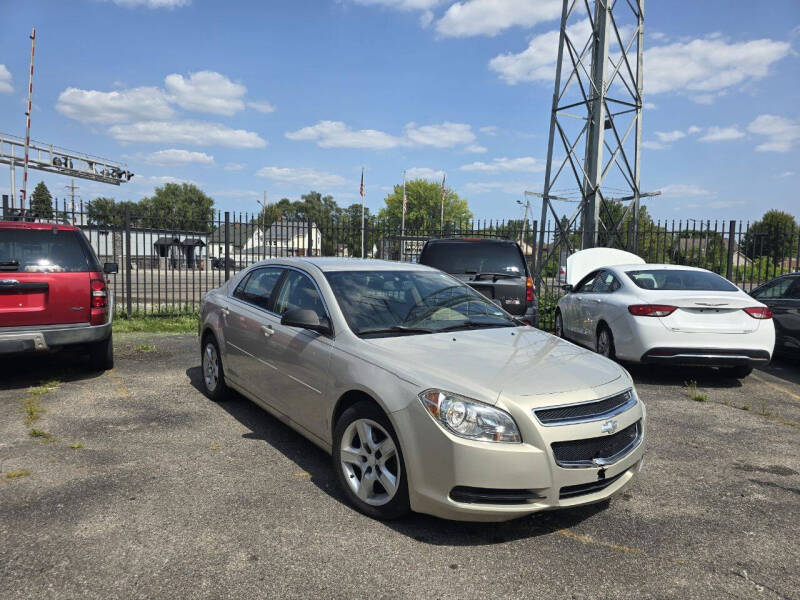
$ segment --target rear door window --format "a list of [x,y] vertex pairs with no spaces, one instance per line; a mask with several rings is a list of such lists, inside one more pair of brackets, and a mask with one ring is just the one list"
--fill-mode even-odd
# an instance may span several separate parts
[[451,243],[445,242],[432,243],[425,248],[421,261],[424,264],[452,274],[493,273],[499,273],[524,277],[526,273],[525,266],[519,251],[514,244],[483,242],[478,241],[474,243],[456,242]]
[[58,273],[63,272],[84,272],[100,270],[80,232],[69,230],[47,229],[4,229],[0,230],[0,272]]
[[788,292],[794,280],[793,278],[785,277],[764,286],[757,292],[753,294],[753,297],[759,299],[775,299],[784,297],[788,297]]
[[619,282],[616,279],[613,274],[608,271],[602,271],[594,280],[592,288],[592,292],[605,293],[610,293],[616,291],[620,286]]
[[595,280],[598,278],[599,272],[593,272],[586,276],[576,286],[573,293],[586,293],[592,291]]

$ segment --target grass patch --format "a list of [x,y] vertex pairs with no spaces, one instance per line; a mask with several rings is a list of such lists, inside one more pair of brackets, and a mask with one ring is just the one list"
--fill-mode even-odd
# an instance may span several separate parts
[[686,388],[689,398],[697,402],[706,402],[708,399],[708,395],[705,393],[699,392],[697,388],[697,383],[694,379],[685,383]]
[[749,411],[751,407],[750,406],[749,404],[746,404],[742,406],[741,409],[745,411]]
[[83,448],[83,444],[80,442],[71,443],[69,447],[72,449],[81,449]]
[[31,425],[40,418],[42,411],[40,400],[42,396],[57,388],[60,384],[59,380],[53,379],[42,381],[39,386],[29,388],[27,394],[22,400],[23,406],[23,410],[25,414],[25,425]]
[[57,440],[48,432],[44,430],[34,428],[29,431],[30,437],[36,438],[46,442],[53,442]]
[[144,343],[134,346],[134,351],[141,353],[151,353],[156,351],[156,347],[151,344]]
[[196,333],[198,324],[198,316],[195,312],[186,314],[158,316],[154,315],[136,315],[129,317],[117,317],[113,322],[113,331],[120,333],[147,332],[166,333]]
[[5,474],[5,479],[14,479],[23,477],[28,476],[31,474],[29,470],[25,469],[20,469],[16,470],[10,471]]

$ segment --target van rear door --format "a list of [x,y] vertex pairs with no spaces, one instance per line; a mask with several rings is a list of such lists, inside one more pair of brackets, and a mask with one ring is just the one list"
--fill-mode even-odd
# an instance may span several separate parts
[[72,229],[62,229],[51,226],[21,226],[17,224],[0,224],[0,327],[64,324],[89,322],[91,314],[91,273],[99,268],[80,232]]

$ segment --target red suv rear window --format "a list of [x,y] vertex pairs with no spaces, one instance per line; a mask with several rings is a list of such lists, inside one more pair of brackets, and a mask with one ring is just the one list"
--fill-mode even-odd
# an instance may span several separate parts
[[97,271],[99,268],[80,232],[72,230],[42,229],[0,229],[0,272],[39,272],[44,273]]

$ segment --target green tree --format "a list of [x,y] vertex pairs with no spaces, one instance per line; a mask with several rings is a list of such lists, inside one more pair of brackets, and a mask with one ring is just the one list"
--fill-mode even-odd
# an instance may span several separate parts
[[149,221],[145,226],[162,227],[187,231],[209,231],[213,215],[214,200],[193,184],[181,183],[168,183],[161,187],[157,187],[152,197],[144,198],[139,204],[142,209],[142,218]]
[[30,200],[30,211],[40,218],[49,219],[53,218],[52,196],[44,182],[39,182],[34,190]]
[[[442,189],[439,183],[422,179],[418,179],[406,182],[407,206],[405,225],[410,230],[434,231],[440,228],[442,198]],[[446,189],[444,201],[444,223],[459,223],[470,219],[474,216],[469,209],[467,200],[461,198],[451,189]],[[390,228],[399,228],[402,220],[403,186],[395,184],[393,192],[384,199],[386,206],[380,210],[379,216]]]
[[89,224],[100,227],[120,228],[124,227],[126,212],[128,213],[132,226],[146,226],[145,219],[142,214],[143,210],[143,206],[139,203],[128,201],[116,202],[113,198],[105,197],[98,197],[87,204],[86,212]]
[[791,214],[778,210],[773,209],[766,212],[759,221],[754,222],[749,228],[744,238],[744,250],[747,258],[767,257],[776,264],[780,264],[786,257],[794,256],[797,251],[799,230],[797,222]]

